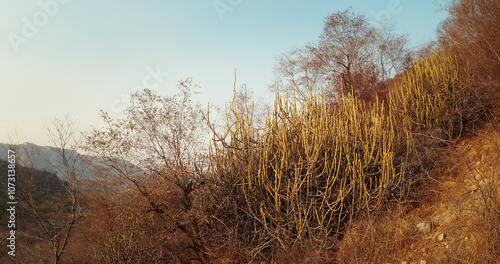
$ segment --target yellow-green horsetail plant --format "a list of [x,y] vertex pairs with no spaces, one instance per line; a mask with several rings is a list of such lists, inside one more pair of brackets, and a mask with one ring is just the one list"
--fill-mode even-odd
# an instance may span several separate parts
[[414,63],[414,70],[406,73],[405,78],[399,85],[397,90],[389,94],[389,103],[396,122],[404,126],[407,130],[415,132],[419,131],[427,131],[435,129],[452,129],[452,127],[440,127],[441,123],[452,117],[451,115],[459,113],[466,96],[467,88],[470,84],[470,79],[467,75],[466,69],[458,69],[458,65],[451,54],[435,52],[433,55],[420,61]]
[[215,157],[214,172],[221,182],[228,184],[239,210],[243,211],[254,224],[254,231],[266,233],[280,243],[284,237],[297,239],[314,232],[330,235],[341,229],[348,219],[361,210],[373,210],[389,199],[404,197],[406,188],[410,184],[406,166],[409,153],[413,151],[414,145],[412,132],[434,127],[440,122],[443,112],[462,97],[464,86],[460,83],[457,67],[451,55],[436,53],[431,57],[416,63],[414,70],[407,73],[405,78],[396,90],[390,92],[386,103],[376,101],[370,105],[350,95],[338,97],[334,112],[331,104],[326,102],[323,91],[312,91],[306,99],[300,101],[294,96],[280,96],[277,91],[274,107],[268,114],[265,125],[262,131],[254,127],[252,119],[253,107],[244,100],[234,100],[227,112],[228,120],[225,133],[221,136],[216,134],[212,150]]

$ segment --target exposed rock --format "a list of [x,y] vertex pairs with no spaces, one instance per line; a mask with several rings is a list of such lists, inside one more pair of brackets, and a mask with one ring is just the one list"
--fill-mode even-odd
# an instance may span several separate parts
[[440,241],[440,242],[444,240],[446,238],[446,234],[442,233],[438,235],[438,241]]
[[454,219],[457,208],[453,207],[451,207],[446,210],[433,217],[432,218],[432,222],[436,222],[442,224],[449,224]]
[[426,234],[430,233],[432,229],[432,225],[431,222],[421,222],[417,224],[417,231],[422,234]]
[[427,261],[426,260],[422,260],[418,263],[421,264],[427,264]]

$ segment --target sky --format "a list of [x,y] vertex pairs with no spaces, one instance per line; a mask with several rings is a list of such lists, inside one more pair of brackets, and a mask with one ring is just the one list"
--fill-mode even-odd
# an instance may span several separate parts
[[49,145],[44,129],[53,118],[68,115],[78,123],[82,132],[101,126],[100,109],[115,117],[120,117],[131,93],[141,88],[150,88],[161,94],[170,95],[177,91],[176,85],[179,80],[190,78],[200,86],[196,99],[203,104],[211,103],[220,106],[231,100],[235,68],[237,73],[237,87],[246,84],[258,100],[269,101],[274,95],[267,89],[272,83],[276,57],[296,47],[315,42],[321,33],[325,17],[333,13],[346,10],[350,5],[354,14],[363,15],[374,25],[387,19],[394,23],[397,33],[408,35],[412,47],[417,47],[435,39],[437,25],[446,17],[446,13],[437,10],[433,0],[317,0],[313,1],[255,0],[89,0],[0,0],[0,135],[0,143],[18,143],[29,142],[41,145]]

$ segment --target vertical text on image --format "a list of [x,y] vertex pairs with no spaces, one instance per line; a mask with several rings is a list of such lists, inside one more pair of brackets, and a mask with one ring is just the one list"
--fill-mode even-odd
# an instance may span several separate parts
[[16,193],[16,160],[15,151],[9,149],[7,155],[7,159],[8,163],[7,168],[7,176],[8,174],[7,183],[7,193],[8,195],[7,208],[9,219],[7,226],[9,231],[7,239],[7,248],[9,249],[8,254],[15,257],[16,243],[16,208],[17,202],[15,197]]

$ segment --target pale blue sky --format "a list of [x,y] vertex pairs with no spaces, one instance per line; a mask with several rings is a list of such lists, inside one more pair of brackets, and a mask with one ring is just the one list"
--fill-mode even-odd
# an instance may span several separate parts
[[266,87],[272,83],[275,57],[291,49],[316,40],[320,33],[326,16],[351,6],[355,14],[363,14],[373,23],[377,23],[377,16],[390,16],[398,32],[408,34],[414,47],[435,39],[435,28],[447,14],[436,11],[432,0],[340,0],[336,1],[232,0],[142,0],[43,0],[39,1],[17,0],[0,0],[0,89],[3,101],[0,110],[0,142],[9,143],[8,135],[18,133],[20,140],[42,145],[47,144],[42,127],[54,117],[68,113],[79,122],[82,129],[88,130],[91,125],[100,126],[99,109],[118,116],[130,93],[144,82],[163,94],[175,93],[177,80],[190,77],[201,86],[199,99],[204,103],[208,101],[220,105],[231,98],[233,82],[233,68],[237,69],[237,85],[246,84],[257,96],[272,98]]

